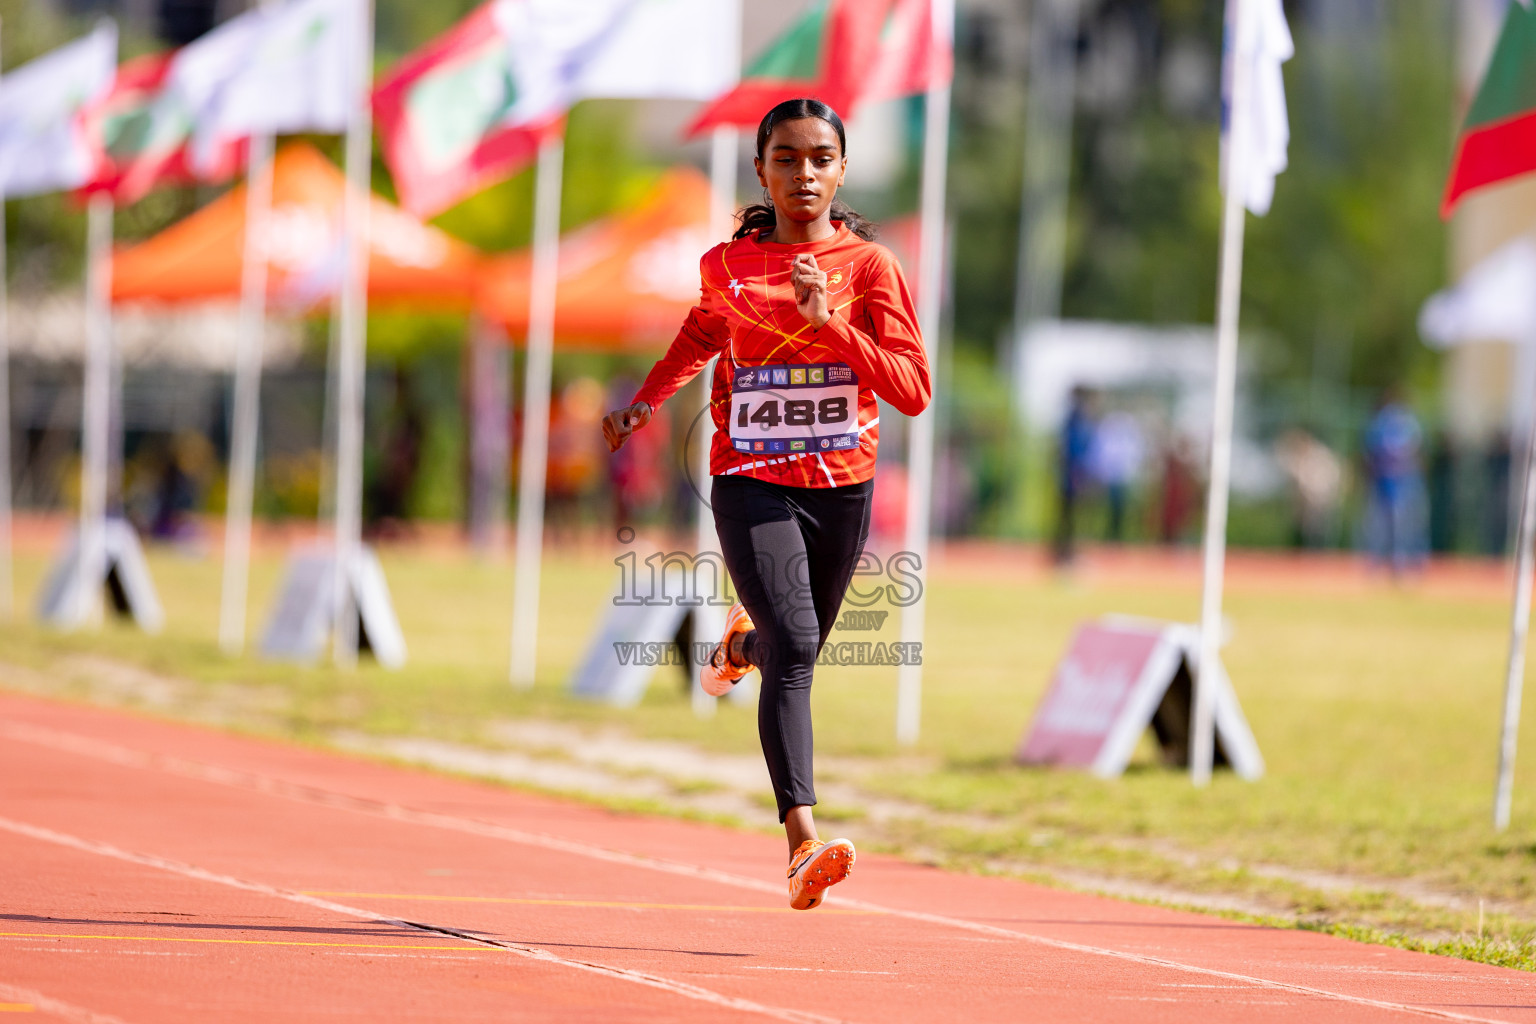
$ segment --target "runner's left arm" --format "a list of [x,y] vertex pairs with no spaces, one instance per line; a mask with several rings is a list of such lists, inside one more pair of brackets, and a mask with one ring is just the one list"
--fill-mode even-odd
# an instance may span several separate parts
[[844,309],[834,309],[830,319],[816,331],[819,340],[828,340],[858,376],[860,385],[870,387],[876,394],[904,415],[915,416],[926,408],[932,395],[930,373],[911,294],[893,257],[886,256],[878,268],[873,268],[865,298],[865,313],[874,329],[873,337],[850,322]]

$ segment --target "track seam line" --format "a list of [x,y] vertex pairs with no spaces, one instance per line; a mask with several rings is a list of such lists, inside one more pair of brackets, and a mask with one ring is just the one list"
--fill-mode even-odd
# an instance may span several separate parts
[[[480,936],[449,927],[397,918],[288,890],[203,869],[187,863],[133,851],[0,816],[0,829],[41,841],[157,869],[203,881],[281,899],[343,915],[454,938],[509,952],[522,957],[630,982],[726,1008],[773,1017],[796,1024],[846,1024],[834,1018],[769,1006],[649,973],[563,957],[540,948]],[[91,1024],[122,1024],[106,1019]]]
[[371,949],[417,952],[451,951],[471,952],[461,946],[436,946],[378,943],[347,943],[292,940],[247,940],[223,938],[126,934],[67,933],[55,932],[0,932],[0,939],[66,939],[155,943],[220,944],[281,947]]
[[[146,770],[153,770],[318,806],[343,809],[376,817],[508,841],[564,853],[782,896],[783,888],[757,879],[736,875],[710,868],[613,850],[542,833],[529,832],[489,822],[426,811],[176,757],[146,753],[87,737],[32,725],[0,720],[0,735],[48,748]],[[844,907],[1025,942],[1066,951],[1109,958],[1243,983],[1267,990],[1286,992],[1389,1011],[1478,1024],[1508,1024],[1495,1018],[1480,1017],[1419,1005],[1398,1003],[1248,975],[1127,951],[1073,942],[963,919],[840,897],[834,902]]]
[[55,999],[40,992],[0,982],[0,999],[9,1002],[29,1004],[36,1008],[55,1015],[72,1024],[126,1024],[120,1018],[81,1007]]

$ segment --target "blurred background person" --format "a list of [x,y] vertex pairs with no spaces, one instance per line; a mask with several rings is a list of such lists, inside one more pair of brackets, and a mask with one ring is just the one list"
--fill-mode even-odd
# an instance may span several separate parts
[[[637,431],[625,446],[606,458],[615,524],[619,526],[632,526],[656,516],[667,494],[669,445],[671,435],[670,410],[665,407],[654,414],[659,421],[652,430]],[[611,382],[605,408],[625,405],[637,389],[637,382],[625,374]]]
[[1507,549],[1510,538],[1511,501],[1510,497],[1511,473],[1513,453],[1510,432],[1501,429],[1495,435],[1481,458],[1481,496],[1478,529],[1479,551],[1489,555],[1503,555]]
[[1093,395],[1088,388],[1078,384],[1070,394],[1068,411],[1061,428],[1057,470],[1058,515],[1053,545],[1053,557],[1056,565],[1069,565],[1075,556],[1076,518],[1080,511],[1081,503],[1091,481],[1091,463],[1096,425]]
[[1105,415],[1093,433],[1090,456],[1091,473],[1095,481],[1104,491],[1108,512],[1105,539],[1118,543],[1126,540],[1125,529],[1126,511],[1133,487],[1141,473],[1145,450],[1144,436],[1140,423],[1133,414],[1125,410],[1116,410]]
[[1363,446],[1369,489],[1365,529],[1367,547],[1373,560],[1397,574],[1419,567],[1427,553],[1427,520],[1421,458],[1422,431],[1418,419],[1404,403],[1398,389],[1388,389],[1366,429]]
[[377,468],[368,483],[365,504],[365,535],[375,539],[408,539],[413,533],[410,504],[420,468],[427,414],[418,398],[410,373],[404,364],[397,364],[394,369],[393,402],[385,435],[378,449]]
[[154,540],[178,543],[198,540],[200,535],[194,513],[202,506],[204,493],[213,469],[215,457],[211,443],[197,431],[181,431],[172,438],[155,485],[152,516],[148,525],[148,533]]
[[1343,463],[1328,446],[1303,428],[1289,428],[1274,443],[1274,456],[1286,476],[1292,502],[1294,543],[1297,547],[1316,549],[1328,546],[1342,494],[1344,476]]
[[1178,545],[1186,542],[1201,494],[1198,451],[1187,434],[1175,433],[1162,447],[1162,482],[1157,519],[1159,540],[1166,545]]
[[602,459],[607,455],[598,428],[605,408],[606,396],[604,387],[592,377],[580,376],[565,384],[552,406],[549,432],[546,495],[546,523],[552,540],[575,539],[585,518],[584,507],[590,505],[602,483]]

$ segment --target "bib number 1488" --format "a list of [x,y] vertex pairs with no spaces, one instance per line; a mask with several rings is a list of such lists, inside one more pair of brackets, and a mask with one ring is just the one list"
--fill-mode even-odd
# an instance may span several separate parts
[[849,419],[848,401],[846,397],[838,396],[815,401],[809,400],[788,400],[768,399],[752,411],[749,403],[743,403],[739,408],[737,427],[747,429],[750,423],[755,423],[771,429],[782,424],[792,426],[809,426],[819,424],[832,424],[845,422]]

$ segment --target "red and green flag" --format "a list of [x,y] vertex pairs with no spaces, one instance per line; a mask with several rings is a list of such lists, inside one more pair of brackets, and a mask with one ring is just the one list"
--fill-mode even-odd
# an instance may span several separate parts
[[137,201],[158,185],[227,180],[233,177],[243,163],[247,142],[243,139],[218,145],[211,161],[195,174],[189,148],[196,123],[189,107],[168,94],[167,84],[178,50],[132,59],[118,68],[112,90],[86,114],[87,134],[95,150],[95,169],[91,180],[81,189],[86,192],[107,192],[119,205]]
[[860,104],[923,92],[932,84],[947,81],[952,73],[952,45],[934,26],[949,24],[946,17],[935,15],[934,6],[951,4],[953,0],[818,0],[744,70],[740,84],[707,106],[687,129],[690,136],[721,126],[756,127],[767,110],[781,101],[806,96],[821,99],[845,117],[851,117]]
[[1442,216],[1448,216],[1463,195],[1478,188],[1536,170],[1536,7],[1531,0],[1512,0],[1487,71],[1468,115],[1460,138],[1442,206]]
[[508,43],[493,2],[483,5],[457,25],[405,59],[375,88],[373,106],[385,160],[394,180],[402,206],[418,216],[433,216],[473,193],[509,176],[531,161],[545,132],[559,129],[564,110],[532,123],[510,118],[519,97],[519,86]]

